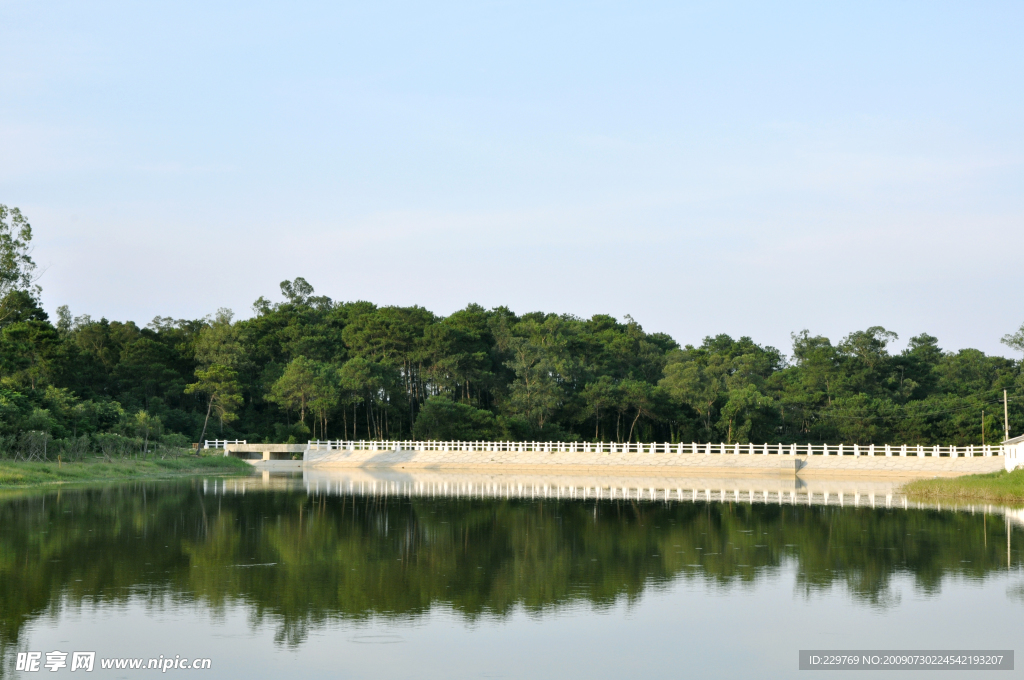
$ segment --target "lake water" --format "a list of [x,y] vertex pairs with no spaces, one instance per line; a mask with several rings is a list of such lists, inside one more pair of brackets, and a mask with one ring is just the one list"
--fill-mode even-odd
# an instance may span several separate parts
[[[103,670],[101,658],[210,658],[210,671],[168,670],[169,675],[252,678],[298,676],[357,678],[795,678],[836,677],[836,672],[797,671],[799,649],[1014,649],[1024,633],[1024,530],[998,508],[917,509],[884,487],[863,495],[834,484],[831,496],[787,482],[730,482],[702,480],[689,486],[631,490],[614,485],[541,483],[439,475],[352,477],[325,474],[125,484],[0,497],[0,658],[4,677],[57,676],[71,671],[20,673],[14,668],[18,652],[96,651],[96,677],[151,677],[154,670]],[[1021,677],[1020,660],[1016,671],[960,672],[942,677]],[[870,678],[907,677],[905,673],[878,671]]]

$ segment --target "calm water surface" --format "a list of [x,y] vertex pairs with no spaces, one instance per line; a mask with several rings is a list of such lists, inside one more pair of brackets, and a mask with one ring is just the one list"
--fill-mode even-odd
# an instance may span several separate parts
[[[122,485],[0,497],[0,657],[5,677],[17,676],[13,662],[18,651],[92,650],[100,657],[210,657],[214,667],[204,677],[276,678],[291,674],[354,678],[410,678],[835,677],[796,670],[798,648],[1014,649],[1024,633],[1024,535],[1001,515],[953,511],[723,502],[420,497],[350,493],[314,493],[299,479],[237,493],[210,492],[214,480]],[[95,677],[145,677],[154,673],[95,669]],[[959,673],[955,677],[1021,677],[1017,672]],[[50,677],[68,672],[24,674]]]

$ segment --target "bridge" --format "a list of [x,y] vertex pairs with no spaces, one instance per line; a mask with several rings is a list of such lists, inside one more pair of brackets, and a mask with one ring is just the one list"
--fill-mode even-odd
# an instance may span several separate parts
[[278,467],[326,466],[331,467],[520,468],[569,468],[617,471],[698,468],[719,468],[732,470],[734,474],[767,472],[855,474],[875,472],[900,476],[953,476],[1024,467],[1024,435],[996,445],[819,444],[668,443],[459,441],[373,440],[311,440],[304,444],[250,444],[245,441],[210,440],[203,447],[221,449],[227,454],[260,463],[278,462]]
[[913,445],[806,444],[670,443],[561,442],[463,441],[328,441],[310,440],[307,446],[312,450],[342,450],[419,451],[514,452],[628,454],[694,454],[717,455],[735,454],[764,455],[819,455],[882,456],[979,457],[1002,456],[1004,451],[1003,445],[935,446]]

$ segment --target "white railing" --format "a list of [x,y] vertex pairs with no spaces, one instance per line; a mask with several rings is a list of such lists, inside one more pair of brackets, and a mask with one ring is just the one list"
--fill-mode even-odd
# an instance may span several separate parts
[[372,451],[406,451],[517,452],[612,454],[629,454],[780,455],[806,455],[930,457],[987,457],[1005,455],[1002,445],[941,446],[872,444],[868,445],[848,444],[735,444],[713,443],[664,443],[566,442],[460,441],[311,440],[307,443],[311,450]]
[[236,445],[242,445],[247,444],[247,440],[205,440],[203,449],[223,449],[227,444]]

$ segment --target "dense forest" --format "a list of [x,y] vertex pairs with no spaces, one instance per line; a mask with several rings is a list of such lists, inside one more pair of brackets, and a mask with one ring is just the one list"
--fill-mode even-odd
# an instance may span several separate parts
[[[1003,389],[1008,391],[1011,432],[1024,430],[1022,362],[969,349],[944,351],[935,337],[921,332],[898,354],[887,349],[898,336],[880,326],[856,331],[837,342],[805,330],[792,335],[791,356],[746,337],[709,336],[698,346],[681,346],[665,333],[648,333],[636,321],[597,314],[591,318],[470,305],[443,318],[421,307],[379,307],[366,301],[340,302],[319,294],[303,278],[282,282],[279,300],[256,299],[251,318],[237,320],[227,308],[200,320],[158,317],[144,325],[74,314],[63,305],[52,320],[43,309],[30,253],[31,227],[17,208],[0,207],[0,450],[61,448],[67,451],[130,446],[185,446],[205,438],[285,442],[312,439],[394,439],[671,441],[974,444],[999,442],[1003,434]],[[1024,351],[1024,326],[1002,340],[1014,350]]]

